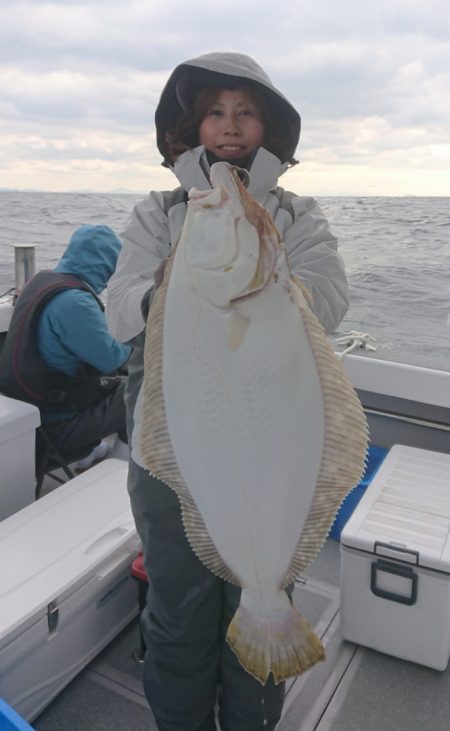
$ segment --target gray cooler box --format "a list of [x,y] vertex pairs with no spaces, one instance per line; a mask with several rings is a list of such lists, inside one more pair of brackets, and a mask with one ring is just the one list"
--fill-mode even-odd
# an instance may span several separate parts
[[341,534],[341,632],[345,639],[391,655],[440,670],[447,668],[450,652],[450,455],[399,445],[394,445]]
[[35,437],[36,429],[40,424],[40,413],[36,406],[0,395],[0,521],[8,517],[26,506],[34,502],[36,481],[35,476]]
[[33,720],[67,683],[123,628],[138,614],[136,585],[131,576],[131,565],[140,548],[127,493],[127,463],[121,460],[108,459],[0,523],[0,694],[24,719]]

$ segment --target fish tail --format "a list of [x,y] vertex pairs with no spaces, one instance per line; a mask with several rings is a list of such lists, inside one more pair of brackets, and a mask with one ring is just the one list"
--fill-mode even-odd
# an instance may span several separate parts
[[300,675],[317,662],[325,658],[324,648],[320,640],[307,621],[291,603],[284,592],[278,592],[276,611],[268,611],[263,614],[256,606],[253,610],[250,603],[244,601],[244,589],[242,601],[229,626],[227,634],[227,641],[244,668],[264,685],[272,672],[275,685],[290,677]]

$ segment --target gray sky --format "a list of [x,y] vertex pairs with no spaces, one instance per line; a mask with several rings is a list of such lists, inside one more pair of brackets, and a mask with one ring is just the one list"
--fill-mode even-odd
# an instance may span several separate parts
[[162,87],[177,63],[209,51],[236,51],[252,55],[302,115],[302,137],[296,154],[302,163],[284,176],[282,185],[304,195],[450,195],[450,3],[446,0],[379,0],[371,4],[356,0],[285,0],[281,3],[261,0],[134,0],[69,0],[53,2],[38,0],[0,0],[0,187],[60,191],[77,189],[146,191],[153,188],[171,188],[177,183],[172,174],[160,167],[161,160],[155,144],[153,115]]

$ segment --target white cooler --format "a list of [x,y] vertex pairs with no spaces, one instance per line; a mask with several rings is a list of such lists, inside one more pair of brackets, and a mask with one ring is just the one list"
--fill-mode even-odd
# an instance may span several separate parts
[[400,658],[441,670],[447,668],[450,652],[450,455],[399,445],[394,445],[341,533],[341,631],[345,639]]
[[24,719],[33,720],[62,688],[138,613],[137,590],[130,572],[131,564],[140,549],[126,489],[127,465],[123,460],[107,459],[0,523],[0,694]]
[[0,394],[0,521],[35,501],[35,430],[40,424],[40,416],[38,408],[24,402],[10,398]]

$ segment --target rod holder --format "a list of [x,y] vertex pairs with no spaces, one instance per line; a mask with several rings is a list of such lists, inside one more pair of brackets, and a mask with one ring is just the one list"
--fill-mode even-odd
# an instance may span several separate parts
[[14,245],[15,261],[15,283],[16,295],[20,292],[26,283],[35,273],[35,245]]

